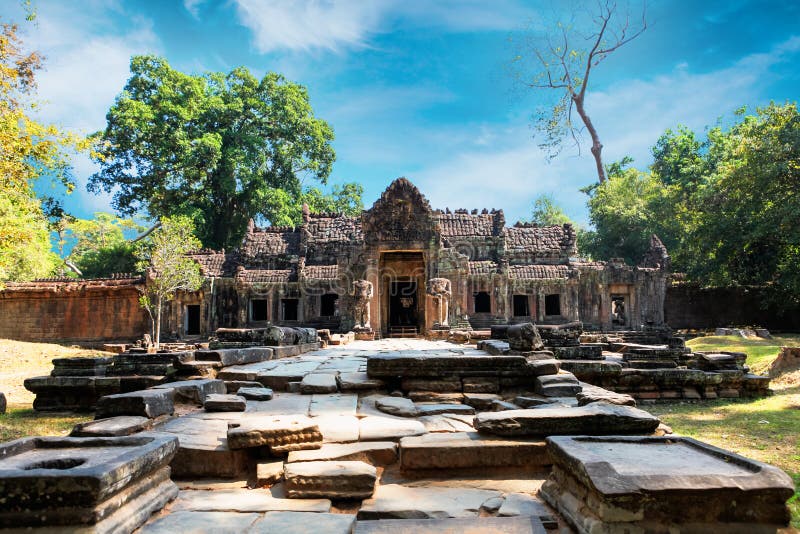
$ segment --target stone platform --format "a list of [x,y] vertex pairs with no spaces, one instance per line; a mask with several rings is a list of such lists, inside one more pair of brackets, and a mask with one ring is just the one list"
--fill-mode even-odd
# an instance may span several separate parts
[[[188,401],[175,408],[175,415],[125,414],[80,426],[77,433],[133,433],[132,437],[178,441],[169,468],[181,491],[174,502],[143,526],[140,532],[410,532],[502,532],[537,533],[567,529],[572,517],[559,496],[545,502],[539,490],[561,470],[549,443],[569,434],[613,435],[629,431],[633,440],[653,439],[659,420],[634,406],[633,398],[579,382],[571,373],[561,372],[559,362],[542,355],[495,357],[477,349],[441,341],[388,339],[375,341],[357,341],[292,357],[216,367],[216,380],[202,379],[130,394],[133,399],[181,395]],[[221,395],[220,380],[237,405],[201,405],[202,395]],[[758,497],[771,510],[785,509],[783,489]],[[686,451],[656,455],[663,466],[679,464]],[[724,487],[706,479],[705,498],[714,498]],[[267,385],[273,394],[247,397],[240,392]],[[610,459],[625,466],[624,454]]]

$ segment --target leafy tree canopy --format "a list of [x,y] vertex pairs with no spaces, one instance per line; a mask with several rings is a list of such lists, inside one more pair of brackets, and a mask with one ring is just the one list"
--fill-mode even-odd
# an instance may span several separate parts
[[[153,217],[184,215],[192,217],[203,245],[215,248],[238,246],[250,218],[263,218],[275,224],[299,223],[303,196],[317,194],[303,187],[303,180],[311,178],[325,185],[335,157],[331,142],[334,136],[330,124],[314,116],[306,89],[272,72],[258,80],[243,66],[228,73],[186,74],[172,68],[165,59],[153,56],[134,56],[131,61],[131,77],[107,115],[107,128],[94,135],[101,171],[90,178],[89,186],[92,191],[115,191],[114,208],[129,216],[143,209]],[[325,202],[337,202],[335,196]]]
[[552,195],[542,194],[535,199],[533,205],[531,222],[541,226],[562,225],[568,223],[572,224],[571,219],[566,215],[561,207],[556,204]]
[[35,52],[27,52],[18,34],[17,25],[3,23],[0,27],[0,280],[25,280],[49,275],[60,260],[50,250],[48,214],[61,212],[60,207],[54,199],[36,197],[33,184],[41,180],[51,180],[71,192],[74,186],[71,180],[67,150],[85,148],[86,144],[76,137],[66,134],[54,126],[40,123],[30,117],[35,109],[36,71],[42,67],[42,58]]
[[94,219],[70,219],[66,225],[67,235],[64,240],[71,240],[74,244],[67,259],[78,268],[83,277],[91,278],[108,276],[115,273],[131,273],[137,270],[135,253],[136,249],[135,244],[126,239],[125,232],[141,233],[145,228],[131,219],[123,219],[108,213],[99,212],[94,214]]

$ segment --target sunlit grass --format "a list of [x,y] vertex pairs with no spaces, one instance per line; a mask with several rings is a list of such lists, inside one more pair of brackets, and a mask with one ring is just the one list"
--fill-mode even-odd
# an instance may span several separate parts
[[790,334],[788,335],[774,336],[773,339],[749,338],[742,338],[738,336],[711,336],[695,338],[687,342],[687,346],[696,351],[720,351],[743,352],[747,354],[747,363],[753,371],[760,374],[766,372],[769,365],[778,353],[781,346],[800,346],[800,335]]
[[37,412],[27,407],[19,406],[10,406],[6,414],[0,414],[0,442],[16,439],[28,436],[63,436],[68,434],[75,424],[93,419],[91,414],[57,413],[45,413]]

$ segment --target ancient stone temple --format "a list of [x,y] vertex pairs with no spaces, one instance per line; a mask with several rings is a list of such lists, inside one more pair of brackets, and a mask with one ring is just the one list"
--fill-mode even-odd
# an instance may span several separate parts
[[496,324],[533,321],[538,324],[555,324],[580,320],[586,329],[619,330],[640,330],[664,325],[663,303],[670,262],[665,246],[653,235],[651,248],[638,266],[630,266],[621,261],[589,262],[577,258],[576,233],[571,225],[542,227],[530,224],[507,226],[503,210],[435,210],[411,182],[402,177],[391,183],[374,205],[355,217],[332,214],[311,214],[305,208],[301,226],[259,228],[251,223],[239,251],[201,251],[193,255],[208,280],[198,293],[180,295],[171,312],[169,330],[180,337],[210,334],[220,327],[300,324],[335,330],[372,329],[385,335],[396,333],[425,334],[434,329],[471,327],[478,330]]

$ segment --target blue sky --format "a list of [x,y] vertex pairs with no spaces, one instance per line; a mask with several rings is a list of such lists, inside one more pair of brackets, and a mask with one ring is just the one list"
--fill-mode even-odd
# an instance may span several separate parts
[[[167,58],[174,67],[188,72],[227,71],[242,64],[259,75],[274,70],[308,87],[314,112],[335,127],[337,160],[329,183],[358,181],[365,186],[365,205],[370,206],[392,179],[404,175],[416,183],[435,208],[504,208],[508,222],[529,216],[532,200],[541,193],[551,193],[573,219],[586,222],[585,197],[577,189],[595,181],[593,161],[586,149],[581,156],[569,148],[550,164],[537,146],[530,124],[531,113],[553,96],[519,88],[508,70],[525,28],[538,28],[570,11],[569,1],[391,0],[178,0],[56,1],[34,0],[38,16],[35,25],[22,23],[27,43],[47,56],[45,71],[40,76],[41,118],[85,134],[105,127],[105,113],[127,80],[130,55],[154,52]],[[613,55],[596,70],[586,104],[604,142],[606,162],[631,154],[639,167],[650,162],[649,150],[664,129],[682,123],[700,130],[743,105],[752,106],[797,99],[800,75],[800,3],[792,1],[653,0],[647,4],[650,27],[641,37]],[[99,210],[111,211],[109,197],[86,193],[85,184],[95,167],[83,156],[73,158],[78,189],[65,202],[70,212],[83,217]],[[4,0],[2,18],[21,21],[19,2]]]

